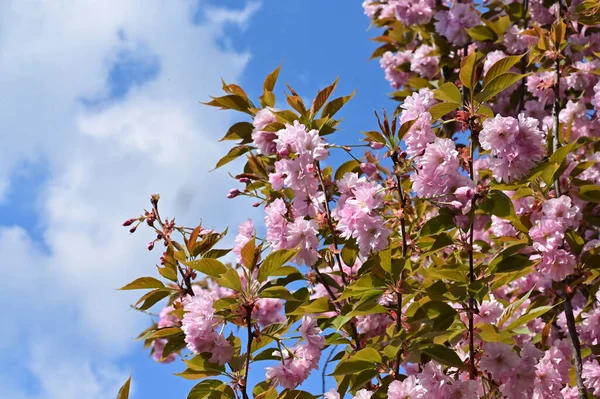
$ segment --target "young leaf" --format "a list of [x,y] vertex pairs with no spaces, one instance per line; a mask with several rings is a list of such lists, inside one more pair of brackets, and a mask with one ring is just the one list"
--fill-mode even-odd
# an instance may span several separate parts
[[199,259],[187,262],[183,262],[183,264],[193,269],[212,277],[219,277],[228,271],[228,268],[224,264],[219,261],[215,259],[207,258]]
[[298,252],[299,251],[294,249],[290,250],[284,250],[280,250],[270,253],[260,265],[258,272],[258,282],[264,282],[270,276],[278,269],[295,257]]
[[244,145],[240,145],[232,148],[228,153],[228,154],[221,158],[218,162],[213,170],[219,168],[224,165],[229,163],[251,150],[251,147]]
[[251,134],[254,128],[252,124],[248,122],[238,122],[231,126],[225,135],[220,141],[230,140],[234,141],[238,140],[242,140],[245,142],[251,142]]
[[452,102],[441,102],[443,103],[438,103],[432,106],[429,111],[433,121],[437,120],[460,107],[460,104]]
[[161,281],[151,277],[141,277],[126,285],[119,290],[128,290],[147,289],[164,288],[164,284]]
[[501,59],[492,65],[486,74],[483,80],[483,87],[485,88],[492,80],[501,75],[507,72],[522,59],[525,54],[520,55],[512,56],[507,56]]
[[131,382],[131,376],[130,376],[120,389],[118,392],[116,399],[129,399],[130,386]]
[[466,29],[468,34],[473,40],[482,41],[490,41],[495,42],[498,38],[497,34],[490,28],[483,25],[479,25],[469,29]]
[[461,369],[465,369],[465,365],[458,355],[451,349],[442,345],[436,344],[428,344],[418,349],[423,353],[424,353],[432,359],[440,363],[451,367],[455,367]]
[[339,80],[339,76],[332,85],[326,87],[318,92],[318,93],[312,104],[310,111],[311,116],[315,116],[317,112],[321,109],[326,102],[337,86]]
[[229,268],[226,272],[221,275],[217,280],[218,284],[224,287],[229,288],[235,291],[240,292],[242,291],[242,285],[240,277],[238,273],[235,269]]
[[460,104],[462,101],[461,94],[459,90],[454,83],[450,82],[445,82],[447,83],[442,84],[439,89],[434,90],[434,97],[439,100],[449,102]]
[[521,74],[508,72],[498,76],[489,82],[482,92],[478,93],[475,98],[478,103],[482,103],[488,100],[511,86],[515,83],[528,76],[530,74]]
[[321,118],[330,118],[334,116],[344,105],[354,97],[356,90],[349,95],[337,98],[326,104],[321,114]]
[[468,55],[461,60],[461,66],[459,74],[459,78],[462,84],[466,87],[472,90],[473,88],[472,80],[474,75],[475,70],[475,66],[477,59],[477,52],[473,52]]

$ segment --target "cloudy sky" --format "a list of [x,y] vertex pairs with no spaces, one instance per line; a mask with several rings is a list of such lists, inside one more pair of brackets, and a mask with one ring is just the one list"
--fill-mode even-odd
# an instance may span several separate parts
[[222,230],[256,214],[246,202],[225,200],[226,192],[236,183],[227,177],[227,170],[207,173],[227,148],[216,141],[239,116],[199,105],[220,91],[220,78],[241,84],[252,97],[259,97],[264,76],[279,64],[283,65],[281,77],[307,99],[340,75],[340,95],[359,89],[356,98],[344,110],[343,132],[336,134],[339,144],[353,143],[360,131],[373,130],[372,110],[393,104],[385,99],[389,90],[376,62],[367,60],[375,46],[359,0],[265,0],[257,1],[211,0],[0,0],[0,278],[0,302],[5,310],[0,327],[0,397],[11,399],[112,399],[131,371],[134,377],[133,399],[184,398],[193,383],[172,376],[182,365],[155,365],[132,338],[149,323],[146,316],[128,310],[133,296],[114,290],[140,275],[153,275],[158,252],[147,253],[144,246],[151,238],[146,230],[130,236],[120,224],[146,207],[150,193],[161,192],[163,213],[191,225],[202,219],[205,225]]

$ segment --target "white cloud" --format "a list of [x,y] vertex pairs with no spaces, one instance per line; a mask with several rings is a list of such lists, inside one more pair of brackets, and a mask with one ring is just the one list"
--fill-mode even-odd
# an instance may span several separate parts
[[[0,2],[0,88],[4,98],[0,113],[0,200],[20,201],[12,195],[10,181],[23,163],[35,162],[49,170],[37,211],[42,229],[43,243],[34,242],[21,226],[0,227],[0,271],[0,300],[11,300],[3,320],[11,320],[0,329],[0,357],[20,363],[14,370],[0,370],[0,397],[45,399],[98,398],[114,397],[116,384],[126,375],[111,362],[132,348],[132,338],[145,320],[127,308],[133,297],[114,289],[140,275],[151,275],[160,252],[146,253],[144,248],[151,235],[142,229],[131,237],[120,224],[147,206],[150,193],[161,192],[163,213],[194,223],[202,216],[206,226],[223,228],[247,217],[248,212],[224,208],[224,198],[231,181],[224,171],[207,173],[227,148],[216,142],[228,126],[230,116],[197,104],[220,91],[220,77],[232,82],[238,80],[250,56],[221,48],[215,43],[221,38],[225,22],[243,26],[257,8],[256,2],[239,11],[212,9],[200,25],[192,23],[198,4],[190,0],[104,0],[50,1],[17,0]],[[129,52],[135,61],[157,62],[158,75],[143,85],[133,86],[124,98],[110,100],[109,70],[124,52]],[[24,370],[33,381],[33,391],[11,378]],[[82,99],[94,100],[91,108]]]

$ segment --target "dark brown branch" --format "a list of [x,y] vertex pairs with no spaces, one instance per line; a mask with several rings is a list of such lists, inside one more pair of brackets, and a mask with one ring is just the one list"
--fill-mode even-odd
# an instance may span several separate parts
[[[469,298],[468,320],[469,338],[469,347],[470,369],[469,374],[471,381],[476,379],[474,335],[474,324],[475,298],[471,295]],[[469,239],[468,253],[469,255],[469,281],[471,285],[475,281],[474,264],[474,234],[475,216],[476,198],[475,194],[471,200]],[[475,139],[473,129],[471,125],[470,161],[469,164],[469,174],[472,181],[476,186],[476,179],[474,171]]]
[[254,337],[252,330],[252,317],[253,305],[245,305],[244,308],[246,312],[245,318],[247,330],[247,338],[246,355],[245,370],[244,374],[240,383],[240,390],[242,394],[243,399],[249,399],[249,396],[247,392],[247,386],[251,353],[252,344]]
[[574,355],[574,360],[576,372],[576,376],[578,391],[580,399],[586,399],[587,397],[586,389],[582,377],[582,370],[583,364],[581,356],[581,348],[576,326],[571,300],[571,297],[566,293],[561,291],[560,296],[564,300],[563,305],[565,313],[569,338],[573,347]]

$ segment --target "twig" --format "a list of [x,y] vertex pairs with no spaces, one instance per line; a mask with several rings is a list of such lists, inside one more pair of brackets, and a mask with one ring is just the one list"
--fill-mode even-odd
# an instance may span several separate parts
[[327,358],[323,367],[322,374],[322,392],[325,393],[326,387],[326,373],[327,367],[333,356],[334,350],[334,346],[332,346],[332,348]]
[[[469,374],[471,381],[476,379],[474,335],[474,322],[475,298],[470,294],[469,300],[468,322],[469,334],[469,346],[470,368]],[[469,237],[469,245],[468,249],[469,259],[469,281],[471,285],[475,281],[474,266],[474,233],[476,198],[475,194],[471,200],[471,211]],[[471,128],[470,158],[469,169],[469,174],[472,181],[476,186],[476,179],[474,171],[475,137],[474,139],[473,125]]]

